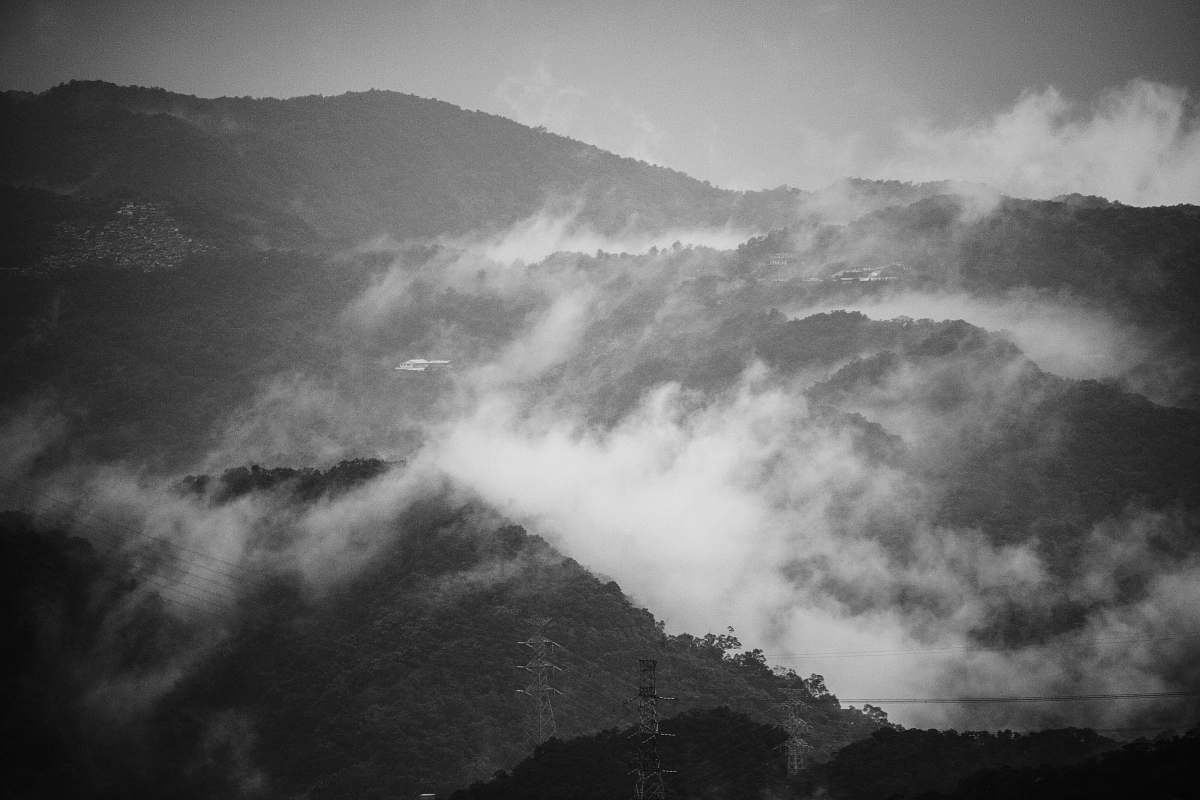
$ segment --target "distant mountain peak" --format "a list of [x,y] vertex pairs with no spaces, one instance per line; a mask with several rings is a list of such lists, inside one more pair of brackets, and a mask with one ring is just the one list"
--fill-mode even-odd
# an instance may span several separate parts
[[795,212],[792,192],[748,193],[723,190],[670,169],[630,159],[505,118],[414,95],[375,89],[329,97],[314,95],[287,99],[199,98],[155,88],[123,86],[101,81],[71,81],[35,95],[7,93],[0,99],[1,183],[13,186],[42,186],[82,196],[103,198],[119,191],[139,200],[183,203],[225,217],[277,246],[350,243],[383,234],[399,238],[436,236],[510,224],[540,212],[548,198],[568,196],[579,199],[580,221],[601,232],[719,226],[732,222],[765,230],[788,223]]

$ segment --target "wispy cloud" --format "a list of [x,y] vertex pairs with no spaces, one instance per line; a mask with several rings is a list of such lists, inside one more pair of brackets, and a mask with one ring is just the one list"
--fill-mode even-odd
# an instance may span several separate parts
[[[67,476],[96,509],[225,561],[292,570],[314,591],[356,574],[397,533],[396,520],[408,503],[449,486],[544,536],[587,567],[612,577],[677,631],[737,629],[747,643],[784,654],[825,650],[943,650],[879,668],[879,661],[783,662],[802,670],[825,671],[841,694],[1058,692],[1174,686],[1189,648],[1144,642],[1111,644],[1141,626],[1152,636],[1172,636],[1186,626],[1186,583],[1196,577],[1192,558],[1170,563],[1158,549],[1162,541],[1181,541],[1191,522],[1170,510],[1129,507],[1113,517],[1078,526],[1087,546],[1067,570],[1048,559],[1037,532],[1006,542],[976,522],[949,522],[938,504],[957,488],[947,476],[976,442],[992,442],[1031,403],[1026,360],[1012,348],[997,346],[996,357],[903,359],[868,385],[851,388],[838,413],[812,407],[805,393],[852,357],[877,351],[867,344],[838,363],[788,372],[757,360],[752,351],[731,351],[728,378],[703,391],[671,371],[673,363],[696,364],[722,344],[715,327],[764,313],[762,298],[742,299],[745,283],[723,272],[733,257],[697,247],[622,258],[566,251],[635,250],[654,240],[596,235],[567,206],[495,230],[397,251],[344,310],[340,334],[354,354],[325,372],[296,370],[275,376],[218,428],[206,470],[252,461],[302,465],[408,447],[408,464],[337,500],[300,508],[258,494],[216,507],[168,492],[168,481],[110,467]],[[875,317],[963,318],[989,328],[1003,328],[1045,368],[1086,378],[1124,369],[1141,356],[1138,334],[1072,297],[1025,292],[992,299],[954,292],[896,291],[848,304]],[[978,648],[1004,614],[1051,620],[1066,609],[1075,615],[1006,653]],[[444,375],[395,375],[386,358],[418,345],[456,359]],[[35,453],[58,430],[52,414],[10,426],[15,453]],[[285,525],[293,545],[270,553],[255,543]],[[1052,452],[1059,444],[1049,427],[1025,454]],[[907,722],[948,722],[925,708],[902,718]],[[1048,719],[1027,708],[996,725]],[[893,458],[870,446],[882,437],[896,446]],[[1066,722],[1108,721],[1107,713],[1087,713]],[[706,297],[695,284],[718,286]],[[486,566],[469,580],[487,581]]]
[[961,291],[920,291],[908,290],[865,297],[859,299],[793,309],[794,313],[812,314],[837,309],[860,311],[875,319],[892,319],[903,316],[918,319],[950,320],[961,319],[984,329],[1003,333],[1043,369],[1065,377],[1083,379],[1119,378],[1142,364],[1149,353],[1145,333],[1132,324],[1121,324],[1109,314],[1079,299],[1031,290],[1014,291],[998,297],[975,296]]
[[1107,91],[1091,104],[1067,97],[1055,88],[1025,92],[1012,107],[966,127],[944,127],[919,121],[903,124],[894,152],[863,170],[863,176],[919,181],[951,179],[984,182],[1017,197],[1048,198],[1067,193],[1098,195],[1137,206],[1200,202],[1200,124],[1185,89],[1143,79]]

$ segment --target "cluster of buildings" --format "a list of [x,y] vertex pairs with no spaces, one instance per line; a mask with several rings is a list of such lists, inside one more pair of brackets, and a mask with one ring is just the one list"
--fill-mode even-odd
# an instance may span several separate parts
[[[859,266],[843,269],[820,278],[817,270],[815,275],[808,269],[801,269],[800,272],[810,274],[802,281],[817,283],[865,283],[901,281],[911,276],[911,268],[897,262],[882,266]],[[760,264],[760,269],[773,272],[795,266],[800,263],[800,258],[796,253],[770,253]]]
[[77,268],[86,265],[96,265],[148,272],[177,267],[186,259],[212,249],[209,245],[183,232],[161,204],[138,202],[124,202],[110,218],[98,224],[75,220],[59,223],[55,228],[54,233],[34,267],[38,271],[52,271]]
[[828,280],[836,282],[877,282],[898,281],[905,277],[909,271],[904,265],[896,263],[880,267],[860,267],[844,269],[829,276]]

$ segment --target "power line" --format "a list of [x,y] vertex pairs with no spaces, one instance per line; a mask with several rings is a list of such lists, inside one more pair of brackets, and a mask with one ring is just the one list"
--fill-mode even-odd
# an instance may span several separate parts
[[532,621],[536,631],[527,640],[517,643],[530,648],[531,652],[529,660],[526,664],[518,667],[530,673],[530,683],[517,691],[530,697],[534,701],[530,721],[530,734],[534,744],[539,744],[554,736],[557,730],[552,700],[554,694],[561,694],[560,690],[550,685],[551,670],[561,670],[561,667],[549,660],[550,648],[559,646],[544,635],[544,630],[550,619],[540,618]]
[[[935,648],[918,648],[879,650],[858,650],[820,651],[797,653],[764,653],[763,657],[777,662],[781,661],[829,658],[847,658],[958,653],[985,652],[1016,652],[1038,646],[1030,645],[1026,647],[998,646],[991,647],[964,645]],[[1156,636],[1117,638],[1090,639],[1089,644],[1111,644],[1138,643],[1154,641],[1200,638],[1200,633],[1187,633]]]
[[[135,542],[153,542],[175,551],[172,555],[176,564],[186,565],[188,577],[200,580],[222,592],[234,593],[237,583],[257,580],[257,575],[240,576],[210,564],[198,562],[194,557],[190,559],[180,554],[187,553],[214,563],[225,564],[244,571],[249,569],[181,544],[169,538],[148,533],[113,521],[94,512],[81,511],[53,498],[43,498],[44,502],[57,506],[75,517],[69,521],[70,527],[96,536],[102,536],[119,546]],[[103,528],[80,520],[91,519]],[[194,568],[204,570],[206,574],[190,571]]]
[[810,731],[812,726],[804,717],[808,707],[803,690],[785,691],[786,699],[777,708],[781,713],[783,726],[789,735],[786,742],[787,772],[789,776],[797,775],[805,768],[808,755],[813,748],[803,736]]
[[[242,563],[234,562],[188,546],[168,537],[147,532],[102,516],[94,510],[82,510],[72,503],[52,497],[42,496],[37,499],[57,507],[67,513],[93,519],[113,529],[125,531],[132,538],[157,542],[208,560],[228,569],[224,570],[218,567],[204,567],[233,580],[239,579],[237,572],[252,572],[265,576],[262,572]],[[82,494],[80,500],[87,500],[92,497],[87,494]]]
[[[173,565],[176,575],[172,578],[151,570],[139,571],[136,575],[147,587],[157,590],[158,596],[174,605],[194,610],[198,607],[211,611],[214,604],[227,608],[234,604],[236,587],[223,583],[215,575],[235,582],[238,577],[217,567],[184,558],[177,553]],[[1116,692],[1063,695],[1036,695],[1014,696],[838,698],[841,703],[901,704],[962,704],[967,705],[1167,699],[1200,696],[1198,691]],[[238,570],[249,568],[188,547],[168,538],[140,531],[49,497],[42,497],[42,501],[69,511],[76,517],[73,526],[93,534],[110,537],[119,542],[138,540],[156,542]],[[773,658],[853,657],[955,652],[1000,652],[1006,649],[964,646],[944,648],[860,651],[833,651],[792,654],[774,654]],[[1123,643],[1200,638],[1200,633],[1156,636],[1098,639],[1093,643]],[[610,669],[563,646],[565,653],[592,666],[597,672],[624,684],[629,678],[612,673]],[[304,646],[344,655],[346,649],[306,642]],[[779,702],[770,698],[748,696],[725,698],[747,702]],[[79,521],[79,516],[107,524],[109,530]],[[209,575],[192,572],[195,567],[214,573]],[[122,529],[130,535],[124,537],[112,529]],[[468,627],[455,622],[455,627]]]
[[658,737],[671,735],[662,732],[657,706],[658,700],[671,700],[656,693],[656,669],[657,663],[655,659],[639,658],[639,684],[637,697],[639,706],[639,725],[636,733],[637,737],[635,800],[664,800],[666,796],[664,774],[672,771],[663,769],[657,743]]
[[1078,701],[1107,700],[1159,699],[1200,696],[1200,691],[1173,691],[1167,692],[1096,693],[1092,694],[1030,696],[992,696],[929,698],[838,698],[840,703],[881,703],[904,704],[976,704],[1009,703],[1072,702]]

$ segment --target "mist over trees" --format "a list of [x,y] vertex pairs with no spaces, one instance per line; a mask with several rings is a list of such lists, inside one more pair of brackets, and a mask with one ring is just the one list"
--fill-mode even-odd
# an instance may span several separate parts
[[[112,707],[96,687],[128,681],[155,681],[209,634],[195,609],[223,592],[196,564],[213,569],[218,562],[196,559],[180,590],[156,596],[162,579],[130,562],[140,556],[33,526],[30,518],[10,512],[3,518],[9,634],[12,730],[26,730],[13,761],[17,785],[27,790],[148,796],[169,792],[186,798],[238,793],[335,797],[360,791],[412,794],[425,788],[445,792],[516,762],[531,746],[516,667],[524,656],[519,645],[540,617],[553,618],[549,630],[567,646],[555,656],[566,670],[555,677],[561,740],[627,723],[636,697],[636,657],[654,653],[678,697],[673,713],[730,704],[769,721],[784,689],[799,690],[813,705],[814,739],[825,754],[879,727],[876,719],[841,707],[821,686],[767,669],[758,658],[733,654],[731,636],[667,636],[650,613],[633,605],[614,582],[603,582],[518,526],[489,527],[483,509],[445,497],[424,500],[395,522],[398,538],[367,569],[329,594],[313,596],[301,576],[282,571],[258,575],[236,595],[237,610],[217,647],[202,650],[182,678],[164,683],[150,709]],[[364,460],[327,470],[233,469],[216,478],[190,476],[177,490],[221,506],[258,494],[298,498],[287,502],[316,503],[370,480],[385,465]],[[755,729],[776,745],[779,733],[761,723]],[[280,552],[290,544],[279,536],[263,545]]]
[[[84,82],[0,98],[0,496],[6,619],[6,766],[27,795],[322,797],[414,795],[424,790],[464,798],[626,795],[638,657],[658,659],[669,741],[662,750],[683,796],[1031,796],[1176,791],[1195,746],[1194,733],[1125,747],[1105,729],[1187,730],[1196,724],[1198,567],[1200,210],[1192,206],[1134,208],[1092,197],[1020,200],[971,184],[847,180],[818,191],[733,192],[494,116],[389,91],[286,100],[200,99],[157,90]],[[556,738],[530,742],[518,669],[539,618],[556,650]],[[1137,701],[842,708],[842,697],[1129,695]],[[779,704],[803,696],[812,759],[801,777],[786,775]],[[452,361],[446,371],[408,374],[393,368],[415,356]]]

